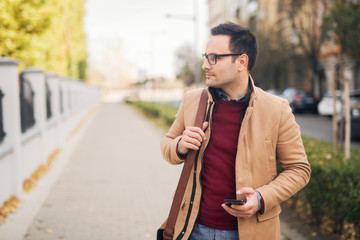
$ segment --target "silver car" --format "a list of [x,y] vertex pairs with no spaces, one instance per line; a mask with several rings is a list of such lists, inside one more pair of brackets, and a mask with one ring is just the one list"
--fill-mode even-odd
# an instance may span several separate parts
[[[333,114],[333,103],[332,92],[327,92],[318,105],[318,111],[320,115],[328,116],[332,116]],[[352,109],[360,100],[360,90],[358,89],[359,90],[354,90],[350,91],[350,109]],[[337,90],[336,93],[336,111],[339,115],[341,111],[342,112],[343,112],[341,108],[342,106],[341,99],[342,99],[341,95],[341,91]]]

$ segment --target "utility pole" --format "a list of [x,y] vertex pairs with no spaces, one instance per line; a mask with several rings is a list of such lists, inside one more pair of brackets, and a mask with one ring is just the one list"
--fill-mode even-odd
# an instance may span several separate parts
[[200,83],[200,79],[199,64],[198,57],[199,55],[197,50],[199,41],[198,17],[198,0],[193,0],[193,16],[183,15],[176,15],[168,14],[167,13],[166,18],[172,18],[176,19],[189,20],[193,21],[193,29],[194,33],[193,46],[193,57],[194,77],[194,82],[197,87]]

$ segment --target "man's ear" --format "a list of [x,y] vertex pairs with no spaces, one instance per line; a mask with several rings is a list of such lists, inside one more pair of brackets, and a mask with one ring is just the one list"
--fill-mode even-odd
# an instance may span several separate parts
[[239,56],[236,60],[236,65],[238,73],[239,72],[243,72],[241,71],[247,70],[248,65],[248,61],[249,59],[247,54],[243,54]]

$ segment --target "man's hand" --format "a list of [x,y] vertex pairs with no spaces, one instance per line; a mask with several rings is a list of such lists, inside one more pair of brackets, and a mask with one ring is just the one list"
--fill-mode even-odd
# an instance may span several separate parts
[[242,193],[246,195],[247,202],[243,205],[234,205],[234,204],[229,207],[222,203],[222,207],[230,214],[236,217],[247,218],[249,218],[255,214],[258,210],[259,204],[258,205],[258,200],[256,192],[253,188],[246,187],[237,191],[237,194],[242,194]]
[[201,142],[205,140],[206,138],[204,131],[208,127],[209,123],[208,122],[204,122],[201,130],[199,127],[187,127],[184,131],[181,139],[179,142],[179,149],[182,154],[187,154],[187,153],[190,149],[194,150],[198,150],[201,144]]

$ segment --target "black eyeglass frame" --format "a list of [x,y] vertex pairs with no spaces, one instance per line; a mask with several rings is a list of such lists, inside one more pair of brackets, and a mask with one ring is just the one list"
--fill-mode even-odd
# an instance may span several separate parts
[[[218,57],[233,56],[238,56],[244,54],[242,53],[237,53],[221,54],[212,54],[214,53],[208,54],[204,53],[203,55],[202,53],[203,58],[207,58],[206,59],[210,65],[215,65],[217,64],[217,61]],[[215,63],[213,64],[209,61],[209,56],[213,56],[215,57],[214,60]]]

